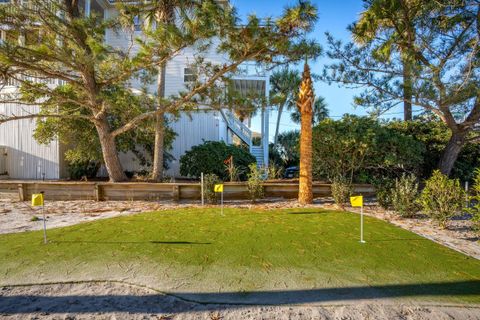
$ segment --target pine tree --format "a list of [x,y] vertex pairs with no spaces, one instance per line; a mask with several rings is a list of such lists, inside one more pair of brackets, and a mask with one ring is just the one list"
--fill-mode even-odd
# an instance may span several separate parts
[[[0,123],[27,118],[31,119],[58,118],[66,121],[81,119],[94,127],[100,144],[104,163],[112,182],[127,180],[118,156],[118,146],[120,138],[163,113],[179,113],[196,105],[199,97],[208,96],[211,102],[222,91],[230,75],[245,61],[254,61],[274,65],[288,61],[299,61],[306,51],[312,56],[319,55],[320,49],[316,43],[304,40],[305,32],[311,31],[317,18],[315,7],[306,1],[287,9],[279,19],[266,19],[267,23],[252,15],[244,26],[237,25],[239,19],[234,9],[212,0],[205,0],[189,12],[188,21],[182,26],[163,24],[152,30],[147,30],[144,36],[132,39],[127,49],[113,48],[104,41],[107,29],[125,33],[125,20],[132,20],[138,12],[124,13],[109,19],[94,15],[88,18],[77,0],[32,0],[27,3],[14,2],[0,6],[0,24],[7,29],[9,37],[0,43],[0,73],[4,81],[17,81],[21,87],[18,95],[1,95],[0,102],[20,102],[29,110],[29,114],[20,116],[0,114]],[[146,94],[133,92],[130,86],[132,78],[157,68],[187,48],[200,44],[205,49],[214,45],[212,39],[216,39],[215,45],[218,52],[227,56],[229,60],[222,65],[202,64],[203,73],[193,85],[177,95],[161,101],[163,108],[158,108],[159,101]],[[136,45],[136,50],[128,50]],[[126,107],[124,101],[130,101]]]

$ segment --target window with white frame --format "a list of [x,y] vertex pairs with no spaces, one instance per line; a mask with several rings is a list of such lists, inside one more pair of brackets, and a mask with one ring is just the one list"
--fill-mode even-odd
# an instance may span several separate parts
[[140,16],[135,16],[133,20],[134,26],[134,30],[137,31],[141,31],[142,25],[142,20]]
[[187,67],[185,68],[184,69],[184,82],[186,83],[195,82],[197,79],[197,73],[195,69],[191,67]]

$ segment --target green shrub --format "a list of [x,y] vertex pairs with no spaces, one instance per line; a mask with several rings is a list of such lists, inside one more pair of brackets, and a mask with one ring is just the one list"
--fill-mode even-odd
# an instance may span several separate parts
[[381,179],[380,181],[376,181],[376,182],[372,184],[375,186],[376,196],[377,201],[379,206],[385,209],[389,209],[391,207],[392,203],[392,190],[395,184],[394,180],[388,179]]
[[351,195],[352,191],[352,184],[347,180],[343,178],[337,178],[335,179],[334,179],[331,185],[331,190],[334,201],[339,208],[344,209],[345,205],[348,203],[350,195]]
[[95,178],[100,167],[101,163],[98,161],[85,161],[83,162],[75,162],[69,163],[68,167],[68,171],[70,178],[74,180],[87,179],[91,179]]
[[473,225],[475,231],[480,234],[480,168],[477,168],[474,173],[474,183],[472,187],[472,196],[470,196],[470,201],[472,202],[472,206],[470,206],[466,211],[472,215],[472,219]]
[[379,177],[397,177],[405,171],[414,172],[420,170],[422,163],[422,157],[424,150],[422,143],[397,130],[392,129],[380,122],[368,117],[347,115],[339,120],[328,119],[321,122],[313,129],[313,175],[316,180],[331,180],[337,177],[352,177],[351,181],[370,183]]
[[410,217],[414,216],[417,212],[419,207],[417,202],[418,194],[418,185],[416,177],[412,173],[412,175],[404,175],[400,179],[396,179],[394,187],[391,190],[391,200],[392,206],[395,211],[396,212],[403,217]]
[[[419,175],[424,178],[429,177],[436,168],[440,160],[442,154],[451,136],[451,132],[445,124],[440,120],[426,118],[412,121],[394,121],[388,122],[387,127],[403,135],[407,135],[423,145],[425,152],[422,153],[422,160],[417,163],[421,164]],[[471,180],[475,168],[480,166],[480,149],[477,142],[466,142],[459,155],[450,174],[451,178],[458,178],[462,181]]]
[[271,179],[279,179],[283,178],[284,172],[284,168],[273,163],[270,163],[268,167],[268,178]]
[[232,182],[238,181],[241,173],[240,169],[232,163],[227,165],[225,165],[225,171],[227,172],[229,181]]
[[217,202],[217,197],[215,192],[214,191],[214,186],[217,184],[221,183],[221,182],[217,175],[213,174],[205,174],[204,177],[204,183],[203,194],[206,202],[210,204],[216,204]]
[[231,156],[233,156],[233,164],[238,170],[240,180],[246,180],[248,172],[248,166],[256,161],[255,157],[243,148],[232,145],[228,145],[223,142],[207,141],[200,145],[195,146],[184,154],[180,159],[180,172],[183,176],[200,177],[201,173],[208,174],[215,174],[221,179],[225,181],[229,179],[229,174],[225,168],[224,161]]
[[433,220],[437,221],[442,228],[446,228],[448,220],[452,217],[462,208],[464,199],[464,192],[460,185],[459,179],[450,179],[439,171],[435,170],[430,178],[426,182],[425,187],[420,196],[420,203],[425,213],[430,216]]
[[250,197],[250,199],[254,202],[264,197],[263,176],[263,170],[259,169],[256,164],[252,164],[248,167],[250,171],[248,175],[247,185],[247,189],[249,193]]

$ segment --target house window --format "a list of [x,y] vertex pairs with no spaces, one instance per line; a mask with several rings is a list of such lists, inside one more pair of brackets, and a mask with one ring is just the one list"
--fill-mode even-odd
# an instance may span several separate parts
[[184,82],[186,83],[191,82],[195,82],[197,79],[197,74],[195,69],[193,68],[187,67],[189,68],[184,68]]
[[134,25],[134,30],[137,31],[141,31],[142,23],[141,18],[139,16],[135,16],[133,21]]

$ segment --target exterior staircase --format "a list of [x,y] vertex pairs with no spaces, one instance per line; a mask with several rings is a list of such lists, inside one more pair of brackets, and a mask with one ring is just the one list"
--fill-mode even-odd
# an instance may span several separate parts
[[263,147],[261,146],[251,146],[250,150],[251,154],[255,157],[257,161],[257,165],[259,168],[264,167],[265,163],[264,158],[264,154]]
[[238,118],[234,113],[228,110],[222,110],[221,112],[222,116],[227,124],[229,130],[230,130],[240,139],[248,145],[251,153],[256,159],[258,168],[264,167],[265,163],[264,158],[264,150],[262,146],[253,146],[252,141],[252,133],[251,129],[242,122]]
[[243,141],[251,148],[252,144],[252,133],[251,129],[247,126],[232,112],[228,110],[224,112],[228,128]]

